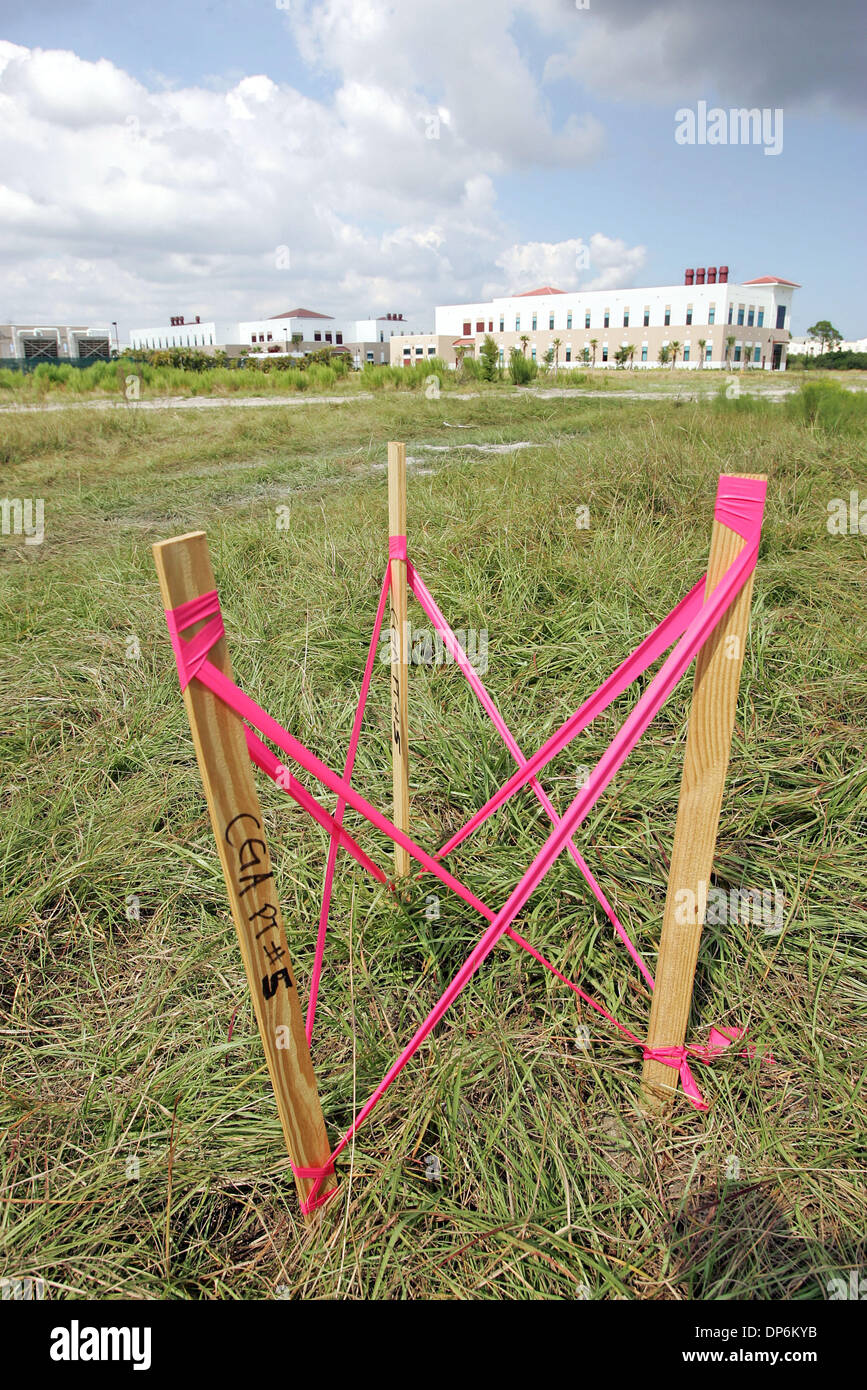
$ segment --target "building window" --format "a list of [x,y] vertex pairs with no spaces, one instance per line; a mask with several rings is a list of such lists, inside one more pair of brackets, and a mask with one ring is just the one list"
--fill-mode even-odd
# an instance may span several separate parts
[[630,312],[628,307],[624,309],[623,316],[623,327],[628,328],[629,326]]
[[505,316],[501,315],[499,321],[499,330],[501,333],[504,332],[504,317]]
[[535,345],[531,350],[531,360],[535,362],[537,357],[537,351]]
[[709,326],[714,325],[715,321],[715,304],[713,303],[709,305],[708,314],[708,322]]
[[484,324],[484,320],[480,321],[476,321],[476,332],[480,333],[484,332],[485,325]]
[[785,329],[785,323],[786,309],[784,305],[777,306],[776,325],[776,329]]
[[335,340],[337,344],[342,345],[343,341],[343,337],[342,332],[338,332],[335,336]]
[[741,357],[742,351],[741,344],[736,344],[734,351],[734,360],[736,363],[741,361]]
[[610,324],[610,313],[607,307],[604,312],[604,320],[603,324],[604,328],[608,328]]
[[332,332],[325,332],[325,341],[328,343],[332,343]]
[[314,331],[314,341],[321,342],[322,340],[322,335],[320,331]]
[[504,349],[500,347],[498,357],[499,365],[502,369],[504,362]]
[[572,329],[572,311],[570,310],[567,314],[567,321],[566,325],[568,331]]
[[744,326],[745,306],[742,304],[738,306],[737,319],[737,326]]
[[549,315],[549,330],[554,330],[554,314],[552,311]]
[[418,346],[415,350],[415,356],[424,356],[423,347]]
[[588,309],[585,313],[585,329],[589,329],[591,326],[591,317],[590,312]]
[[537,315],[535,312],[532,316],[532,322],[531,327],[534,332],[537,330]]
[[571,347],[567,346],[565,353],[565,360],[567,363],[571,361]]
[[706,344],[705,355],[706,360],[711,360],[712,356],[712,343],[709,342]]
[[764,312],[763,308],[758,309],[757,324],[758,327],[762,327],[764,322]]
[[411,349],[409,346],[405,346],[403,350],[403,354],[406,358],[410,357],[411,353]]
[[602,361],[607,363],[608,359],[608,348],[606,344],[602,350]]
[[470,321],[465,321],[463,324],[463,336],[469,336],[471,333],[472,325]]
[[520,315],[516,315],[515,322],[515,331],[516,333],[520,331],[520,326],[521,322]]
[[750,305],[748,309],[747,320],[747,326],[754,326],[755,315],[754,306]]
[[692,325],[693,319],[693,305],[688,303],[686,313],[686,317],[685,321],[687,326]]
[[761,359],[761,352],[760,345],[756,344],[754,350],[754,358],[753,356],[754,363],[759,363]]
[[731,326],[733,319],[733,305],[731,304],[729,305],[727,322]]
[[428,356],[436,356],[436,346],[429,346],[427,350]]
[[688,362],[690,359],[690,346],[685,344],[682,357],[683,362]]
[[491,332],[493,331],[493,320],[488,321],[488,331]]
[[648,348],[647,344],[643,344],[641,350],[641,361],[645,363],[648,359]]
[[670,326],[671,318],[671,311],[670,306],[665,306],[664,317],[664,326]]
[[272,341],[273,336],[271,333],[267,333],[267,340],[268,342]]
[[649,326],[650,318],[650,311],[649,306],[645,306],[643,313],[643,326]]
[[366,353],[366,360],[370,362],[374,362],[374,354],[372,350],[368,350]]

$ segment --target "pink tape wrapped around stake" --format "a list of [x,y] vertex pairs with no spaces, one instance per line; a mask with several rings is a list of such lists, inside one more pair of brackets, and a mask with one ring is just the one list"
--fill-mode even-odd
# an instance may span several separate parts
[[[714,517],[744,537],[746,544],[703,603],[703,579],[531,759],[524,756],[415,568],[408,561],[405,535],[390,537],[389,554],[342,779],[338,776],[206,659],[224,631],[215,590],[165,613],[183,689],[196,678],[243,718],[251,758],[329,832],[330,840],[307,1020],[308,1043],[311,1037],[323,957],[336,854],[341,845],[382,884],[389,880],[341,826],[346,805],[353,807],[487,920],[488,928],[321,1168],[293,1168],[296,1175],[315,1183],[303,1209],[311,1212],[336,1192],[318,1190],[333,1171],[333,1163],[504,934],[528,952],[649,1057],[677,1070],[687,1099],[698,1109],[708,1109],[689,1070],[688,1057],[708,1063],[741,1036],[740,1030],[712,1028],[708,1046],[648,1047],[516,932],[512,923],[565,845],[652,988],[653,980],[572,840],[574,834],[746,582],[757,560],[766,482],[723,475],[719,483]],[[388,594],[391,560],[407,560],[410,585],[518,764],[517,773],[433,858],[356,792],[350,783]],[[439,860],[520,788],[529,783],[553,823],[552,832],[499,911],[495,913],[442,866]],[[564,815],[559,817],[537,780],[536,774],[671,645],[670,653]],[[339,797],[333,817],[292,777],[251,729],[258,730]],[[184,629],[203,620],[207,625],[189,641],[181,637]]]

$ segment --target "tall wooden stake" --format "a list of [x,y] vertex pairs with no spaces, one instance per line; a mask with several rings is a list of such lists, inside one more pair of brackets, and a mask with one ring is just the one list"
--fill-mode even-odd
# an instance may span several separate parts
[[[391,676],[392,742],[394,824],[408,835],[410,827],[409,792],[408,707],[408,634],[407,611],[407,571],[405,561],[398,560],[391,563],[391,605],[392,651]],[[406,449],[404,443],[390,442],[388,448],[389,537],[406,536]],[[411,862],[408,851],[395,844],[395,874],[398,879],[410,874]]]
[[[692,701],[656,975],[647,1040],[650,1047],[681,1046],[685,1041],[693,990],[694,979],[731,744],[748,625],[753,584],[752,574],[697,656]],[[739,534],[714,519],[705,599],[711,592],[746,543]],[[660,1109],[673,1098],[677,1088],[677,1072],[663,1063],[651,1059],[644,1062],[642,1100],[646,1109]],[[689,889],[697,909],[685,924],[684,898],[678,895]],[[740,475],[764,480],[764,475]]]
[[[183,695],[254,1008],[288,1152],[293,1165],[312,1168],[326,1164],[330,1151],[274,882],[273,873],[241,718],[203,685],[193,679]],[[195,532],[154,545],[153,550],[164,605],[168,610],[216,588],[204,532]],[[224,637],[212,649],[208,658],[221,672],[233,678]],[[314,1186],[310,1179],[296,1179],[303,1201]],[[184,633],[189,638],[201,624]],[[320,1192],[334,1185],[329,1179]]]

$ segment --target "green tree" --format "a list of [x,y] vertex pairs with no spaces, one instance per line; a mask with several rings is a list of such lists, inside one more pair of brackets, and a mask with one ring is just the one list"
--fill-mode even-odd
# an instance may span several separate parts
[[598,340],[594,338],[590,340],[590,346],[592,350],[592,360],[591,365],[595,368],[596,356],[596,352],[598,344]]
[[705,360],[705,352],[707,340],[702,338],[698,340],[698,346],[700,351],[699,368],[703,368]]
[[668,345],[662,345],[659,350],[658,357],[658,362],[661,367],[667,365],[670,359],[670,351]]
[[530,340],[528,334],[522,334],[520,337],[520,341],[522,348],[522,353],[526,358],[526,350]]
[[824,353],[826,343],[830,345],[832,352],[842,339],[842,335],[828,320],[821,320],[806,330],[809,339],[818,339],[820,343],[820,352]]
[[672,340],[670,345],[672,366],[672,371],[676,365],[679,349],[680,351],[681,344],[679,340]]
[[493,337],[489,333],[485,338],[480,351],[480,359],[481,373],[484,380],[495,381],[499,379],[499,348]]
[[559,370],[559,352],[563,342],[558,338],[553,339],[554,361],[555,375]]
[[728,335],[726,338],[726,344],[725,361],[727,365],[730,358],[736,341],[734,335]]
[[509,374],[514,385],[525,385],[534,380],[537,374],[537,363],[527,358],[519,348],[516,346],[511,349],[509,360]]

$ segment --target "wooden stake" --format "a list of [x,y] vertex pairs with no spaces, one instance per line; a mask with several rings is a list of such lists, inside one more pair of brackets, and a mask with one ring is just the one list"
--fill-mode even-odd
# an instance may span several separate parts
[[[241,718],[194,678],[183,693],[198,762],[260,1034],[290,1159],[296,1167],[317,1167],[326,1164],[330,1152],[274,882],[273,873]],[[194,532],[152,546],[164,604],[168,610],[216,588],[204,532]],[[221,638],[208,655],[211,662],[231,679],[233,675],[225,638]],[[314,1186],[310,1179],[295,1179],[303,1201]],[[184,633],[187,638],[201,628],[202,623]],[[334,1185],[329,1179],[319,1192]]]
[[[728,763],[750,612],[753,573],[698,654],[656,976],[647,1041],[650,1047],[680,1046],[685,1042],[695,973]],[[714,519],[705,600],[746,543],[739,534]],[[677,1072],[659,1061],[649,1060],[644,1062],[642,1100],[646,1109],[661,1109],[677,1093]],[[683,892],[688,889],[697,908],[687,923]],[[763,480],[765,475],[740,475]]]
[[[408,731],[408,633],[407,610],[407,571],[405,561],[398,560],[391,563],[391,614],[392,646],[391,683],[393,785],[393,818],[396,826],[408,834],[410,829]],[[390,442],[388,447],[389,537],[406,536],[406,449],[404,443]],[[404,848],[395,844],[395,872],[397,879],[409,875],[411,867],[410,856]]]

